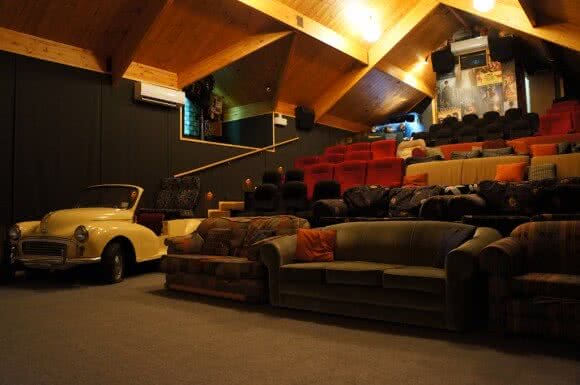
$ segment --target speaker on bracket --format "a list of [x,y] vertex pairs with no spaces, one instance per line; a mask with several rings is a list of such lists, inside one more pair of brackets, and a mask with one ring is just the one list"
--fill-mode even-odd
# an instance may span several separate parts
[[431,57],[433,71],[439,74],[444,74],[449,73],[454,71],[455,65],[455,57],[451,51],[450,47],[447,47],[441,50],[432,52]]
[[510,61],[514,59],[514,36],[506,36],[508,37],[490,38],[488,40],[490,55],[491,61],[506,62]]
[[311,131],[314,126],[315,116],[314,111],[303,106],[297,106],[295,109],[296,125],[296,129],[298,130]]

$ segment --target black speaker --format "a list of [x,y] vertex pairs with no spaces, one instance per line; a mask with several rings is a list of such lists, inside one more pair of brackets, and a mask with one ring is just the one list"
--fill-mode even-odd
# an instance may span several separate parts
[[449,47],[441,50],[432,52],[431,57],[433,71],[439,74],[444,74],[449,73],[454,71],[455,63],[455,57]]
[[299,106],[295,108],[296,125],[296,129],[299,130],[310,131],[314,126],[315,116],[314,111],[303,106]]
[[506,62],[510,61],[514,59],[514,36],[507,36],[509,37],[493,38],[489,38],[488,42],[489,46],[490,53],[490,57],[492,61]]

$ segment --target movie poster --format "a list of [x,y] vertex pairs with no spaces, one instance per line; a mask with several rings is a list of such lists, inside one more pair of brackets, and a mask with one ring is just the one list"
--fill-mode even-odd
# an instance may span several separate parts
[[486,111],[496,111],[503,115],[507,109],[518,107],[517,94],[517,87],[514,62],[501,63],[489,61],[488,65],[481,67],[461,70],[459,64],[455,68],[455,72],[437,77],[437,85],[438,117],[440,121],[446,117],[454,116],[459,119],[468,114],[475,114],[481,117]]

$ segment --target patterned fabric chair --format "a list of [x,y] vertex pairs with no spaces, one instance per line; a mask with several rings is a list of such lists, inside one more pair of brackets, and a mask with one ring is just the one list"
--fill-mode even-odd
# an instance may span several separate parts
[[546,221],[544,222],[530,222],[519,226],[507,237],[493,243],[483,249],[480,255],[481,269],[489,274],[489,307],[490,325],[497,330],[525,334],[532,334],[580,341],[580,221]]
[[187,176],[180,178],[172,177],[164,178],[161,182],[161,187],[156,197],[154,208],[139,208],[139,214],[163,214],[162,219],[175,218],[185,218],[194,216],[194,212],[199,200],[200,186],[200,179],[196,176]]
[[190,235],[167,239],[168,251],[162,262],[162,270],[166,275],[166,287],[169,289],[250,302],[265,302],[268,297],[268,287],[265,268],[259,259],[259,247],[265,240],[297,233],[298,228],[310,228],[309,222],[304,219],[288,215],[262,217],[209,218],[200,223],[196,231]]

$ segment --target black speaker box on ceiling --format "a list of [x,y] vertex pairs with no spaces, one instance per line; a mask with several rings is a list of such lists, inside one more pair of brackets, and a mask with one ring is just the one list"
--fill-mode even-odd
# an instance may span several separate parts
[[493,38],[489,38],[488,42],[489,46],[491,61],[507,62],[514,59],[514,36],[507,36],[509,37]]
[[449,73],[454,71],[455,63],[455,57],[451,51],[449,47],[438,51],[431,52],[431,59],[432,63],[433,71],[439,74],[444,74]]
[[309,131],[314,127],[314,123],[315,117],[314,111],[303,106],[299,106],[295,108],[296,125],[296,129],[299,130]]

